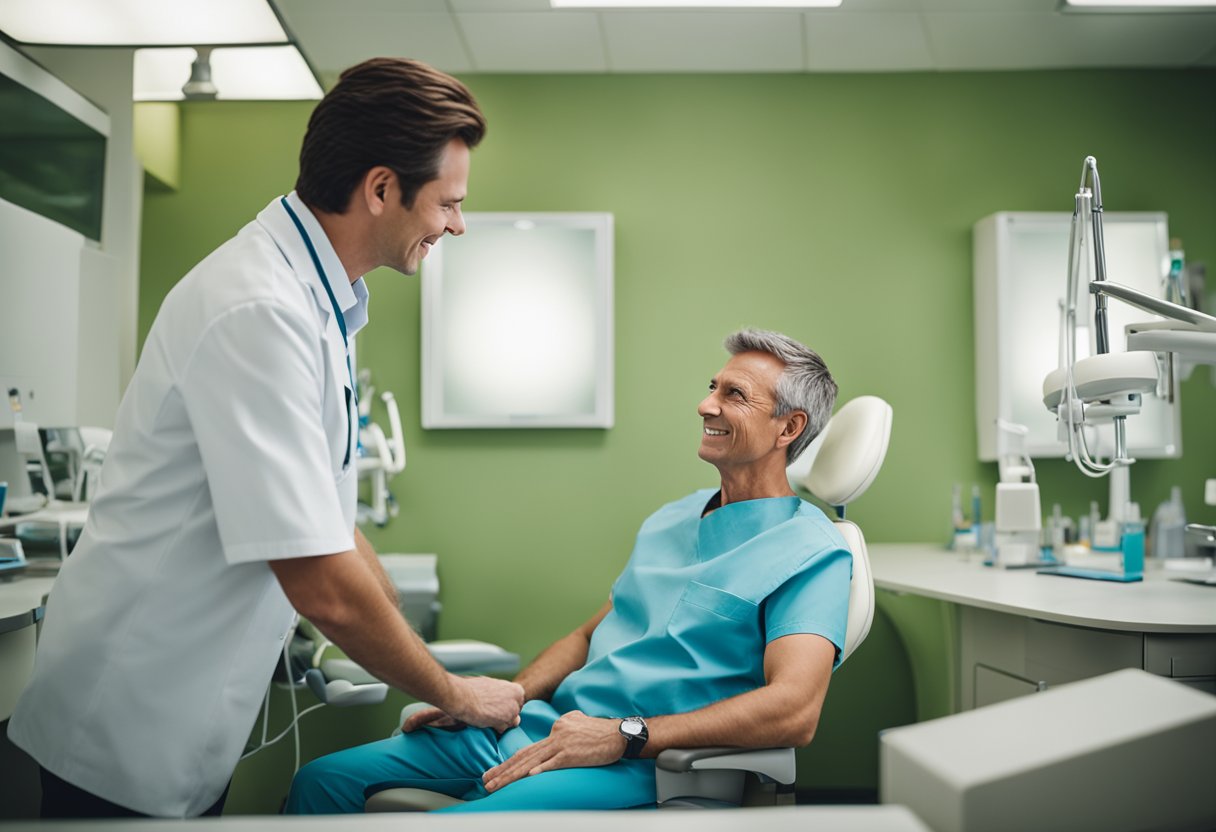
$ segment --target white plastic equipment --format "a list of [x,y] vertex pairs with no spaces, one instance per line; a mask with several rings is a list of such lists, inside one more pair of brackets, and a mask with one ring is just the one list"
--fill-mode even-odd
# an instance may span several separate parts
[[378,424],[370,419],[375,389],[371,384],[370,371],[365,368],[358,373],[361,392],[359,403],[360,430],[357,469],[359,478],[370,480],[370,502],[358,505],[357,523],[363,525],[369,522],[382,527],[399,511],[388,487],[388,479],[405,469],[406,456],[399,410],[393,393],[386,391],[379,396],[386,408],[389,424],[388,436]]

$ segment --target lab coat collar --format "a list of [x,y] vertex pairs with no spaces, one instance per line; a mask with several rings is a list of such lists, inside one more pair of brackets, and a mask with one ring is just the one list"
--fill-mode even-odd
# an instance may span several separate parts
[[[308,206],[293,191],[285,197],[307,233],[325,272],[338,307],[342,310],[348,336],[354,336],[368,321],[368,290],[362,276],[351,284],[344,268],[324,230]],[[332,308],[323,285],[298,230],[277,197],[258,216],[259,223],[267,230],[288,259],[296,273],[302,276],[313,290],[314,298],[323,312],[331,316]]]

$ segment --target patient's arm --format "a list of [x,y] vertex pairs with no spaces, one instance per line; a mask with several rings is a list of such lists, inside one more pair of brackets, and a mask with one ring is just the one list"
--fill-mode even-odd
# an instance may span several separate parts
[[643,757],[654,757],[667,748],[680,747],[730,746],[760,748],[767,747],[804,746],[813,739],[829,684],[836,648],[828,639],[813,634],[792,634],[771,641],[765,650],[764,665],[766,684],[762,687],[689,713],[647,718],[649,737]]
[[[612,608],[611,599],[593,616],[569,634],[553,643],[517,675],[514,681],[524,687],[524,700],[541,699],[547,700],[566,677],[585,663],[592,633]],[[448,728],[455,727],[460,724],[439,709],[434,708],[414,712],[402,725],[402,732],[408,733],[424,726]]]
[[[647,717],[649,739],[641,756],[653,757],[667,748],[719,746],[753,747],[800,746],[809,743],[815,732],[835,658],[835,645],[821,636],[810,634],[790,634],[768,643],[764,657],[765,686],[685,714]],[[621,759],[626,743],[618,731],[619,719],[599,719],[575,711],[562,716],[555,724],[549,737],[518,752],[504,763],[486,772],[482,779],[491,793],[520,778],[552,769],[606,765]]]
[[591,636],[598,625],[611,610],[612,604],[610,599],[597,613],[569,634],[553,643],[517,675],[514,681],[525,689],[525,700],[539,699],[548,700],[566,676],[583,666],[587,658]]

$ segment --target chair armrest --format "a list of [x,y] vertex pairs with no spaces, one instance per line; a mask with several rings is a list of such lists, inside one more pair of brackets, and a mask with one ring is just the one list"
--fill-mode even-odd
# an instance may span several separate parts
[[751,772],[763,775],[778,783],[789,785],[795,781],[795,753],[793,748],[746,749],[723,747],[707,747],[691,749],[668,749],[657,755],[656,764],[662,770],[673,772],[686,772],[706,770],[734,770]]

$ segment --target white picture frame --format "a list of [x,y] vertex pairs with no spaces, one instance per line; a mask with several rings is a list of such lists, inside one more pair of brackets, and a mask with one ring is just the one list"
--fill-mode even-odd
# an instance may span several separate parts
[[613,424],[613,217],[610,213],[466,212],[466,234],[444,238],[432,248],[422,268],[422,426],[426,429],[483,428],[611,428]]

